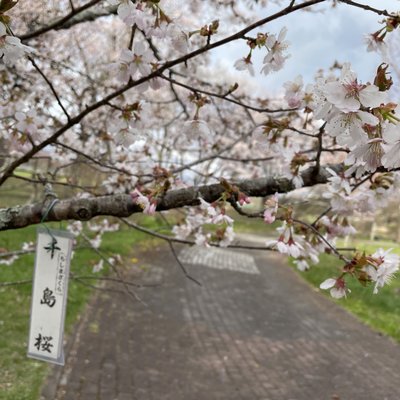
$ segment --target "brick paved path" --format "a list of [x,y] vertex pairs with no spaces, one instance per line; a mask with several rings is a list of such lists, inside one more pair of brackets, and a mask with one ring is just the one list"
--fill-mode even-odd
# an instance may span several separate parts
[[92,302],[76,333],[64,369],[54,369],[54,373],[60,372],[59,378],[51,378],[43,393],[43,399],[72,400],[310,400],[400,400],[400,346],[368,329],[347,313],[308,286],[276,256],[265,253],[235,253],[220,249],[205,252],[197,249],[182,249],[181,259],[196,262],[188,267],[190,273],[201,281],[203,286],[199,287],[184,278],[171,255],[163,248],[151,252],[151,268],[145,278],[148,282],[162,282],[161,287],[140,289],[140,296],[148,304],[147,308],[139,303],[134,303],[125,295],[101,292]]

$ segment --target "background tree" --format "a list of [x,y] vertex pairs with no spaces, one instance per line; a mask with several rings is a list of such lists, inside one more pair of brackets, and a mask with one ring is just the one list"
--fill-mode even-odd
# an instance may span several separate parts
[[[134,213],[182,209],[181,221],[175,219],[171,237],[150,232],[166,240],[201,245],[235,246],[232,210],[250,218],[261,218],[268,224],[279,221],[278,239],[266,242],[266,247],[295,257],[299,268],[306,270],[322,251],[335,254],[344,267],[338,277],[328,279],[320,285],[337,298],[346,295],[346,278],[356,278],[362,283],[373,282],[375,293],[398,270],[399,258],[382,250],[372,255],[357,253],[348,258],[335,247],[335,238],[355,232],[348,219],[356,212],[368,213],[384,205],[397,192],[400,161],[400,111],[393,93],[389,64],[382,63],[368,82],[361,82],[349,64],[335,64],[329,72],[320,71],[313,82],[306,84],[301,76],[282,84],[285,94],[276,98],[254,96],[255,88],[247,83],[248,74],[272,74],[290,63],[290,44],[286,39],[285,16],[306,11],[330,13],[330,7],[351,7],[378,15],[382,24],[368,38],[368,50],[378,50],[393,58],[396,54],[386,46],[386,39],[399,27],[399,14],[349,0],[335,1],[320,0],[298,1],[138,1],[71,1],[48,2],[44,5],[25,1],[1,0],[0,5],[0,77],[3,87],[0,109],[2,164],[0,168],[0,185],[4,188],[15,179],[28,187],[45,186],[44,200],[0,209],[0,230],[17,229],[43,221],[72,221],[68,229],[82,235],[82,222],[100,215],[119,217],[126,225],[143,230],[127,218]],[[311,220],[302,218],[297,208],[278,194],[326,183],[324,198],[331,203]],[[239,42],[241,53],[232,62],[232,70],[217,70],[215,61],[229,44]],[[106,222],[87,225],[98,235],[91,245],[98,246],[103,231],[116,229],[116,225]],[[258,210],[246,207],[252,197],[266,198],[263,208]],[[281,20],[281,29],[270,32],[268,23]],[[260,55],[262,61],[259,67],[256,60]]]

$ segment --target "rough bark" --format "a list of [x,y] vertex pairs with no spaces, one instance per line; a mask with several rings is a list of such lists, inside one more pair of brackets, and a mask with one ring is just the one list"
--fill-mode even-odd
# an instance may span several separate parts
[[[72,198],[58,201],[52,208],[46,217],[46,221],[80,220],[84,221],[100,215],[107,216],[126,217],[143,210],[133,202],[129,193],[80,199]],[[199,205],[199,196],[210,203],[217,200],[225,190],[221,184],[212,184],[204,186],[194,187],[168,191],[163,197],[158,200],[157,211],[167,210],[181,207]],[[40,223],[49,206],[49,201],[45,202],[0,209],[0,231],[21,228]],[[256,197],[264,197],[278,192],[283,193],[289,192],[295,189],[291,181],[283,177],[266,177],[262,178],[244,180],[234,183],[240,190],[249,196]],[[326,183],[330,175],[325,168],[320,168],[318,172],[313,166],[302,173],[305,187],[321,183]],[[341,165],[329,166],[339,172]]]

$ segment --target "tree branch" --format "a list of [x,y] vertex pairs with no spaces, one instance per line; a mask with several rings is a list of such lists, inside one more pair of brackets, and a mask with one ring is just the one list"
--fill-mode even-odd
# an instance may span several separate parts
[[[141,207],[133,202],[130,194],[116,194],[114,195],[76,199],[68,199],[59,201],[48,214],[46,221],[81,220],[87,220],[100,215],[123,217],[127,217],[135,213],[143,212]],[[168,191],[157,203],[157,211],[173,209],[185,206],[199,205],[199,196],[210,203],[216,200],[226,191],[221,184],[217,183],[198,187],[193,187]],[[27,205],[0,209],[0,231],[5,230],[21,228],[31,225],[40,223],[44,212],[43,202]],[[264,197],[278,192],[283,193],[289,192],[295,189],[294,185],[289,179],[282,177],[266,177],[262,178],[242,180],[234,183],[240,190],[249,196],[258,197]],[[315,167],[310,167],[302,173],[304,186],[311,186],[321,183],[326,183],[331,175],[322,166],[316,174]],[[328,166],[338,172],[344,168],[341,164]]]
[[207,45],[171,61],[168,61],[149,75],[128,83],[124,86],[105,97],[101,100],[89,106],[70,120],[62,127],[44,141],[30,150],[20,158],[16,160],[7,167],[0,179],[0,186],[12,175],[13,171],[21,165],[28,161],[37,153],[49,145],[55,142],[58,138],[72,127],[80,123],[84,117],[103,106],[108,104],[112,99],[116,98],[131,88],[136,87],[149,80],[160,76],[165,71],[175,66],[183,63],[202,54],[236,40],[240,39],[250,31],[258,27],[294,12],[326,1],[327,0],[311,0],[290,8],[286,8],[274,14],[260,20],[250,25],[234,34],[211,44]]
[[59,19],[53,23],[38,29],[38,30],[21,35],[17,36],[23,41],[27,41],[31,39],[39,36],[52,30],[66,29],[78,23],[93,20],[101,16],[105,16],[116,12],[117,7],[112,7],[106,12],[100,13],[92,12],[82,13],[103,0],[93,0],[80,7],[72,9],[70,13],[63,17]]

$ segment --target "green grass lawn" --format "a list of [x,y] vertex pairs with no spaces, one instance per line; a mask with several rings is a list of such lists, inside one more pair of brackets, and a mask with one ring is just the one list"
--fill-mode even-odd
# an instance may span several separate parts
[[[347,277],[346,280],[351,291],[347,298],[336,300],[332,299],[358,317],[364,322],[373,328],[379,331],[391,336],[400,342],[400,274],[398,274],[390,284],[380,289],[378,294],[373,294],[373,285],[363,287],[357,280]],[[311,267],[309,271],[303,272],[299,272],[304,278],[314,286],[318,288],[321,282],[328,278],[337,276],[343,263],[335,257],[328,255],[321,255],[319,264]],[[395,253],[400,254],[400,248],[398,244],[388,241],[378,242],[374,242],[366,240],[359,240],[348,244],[363,250],[367,252],[372,253],[380,247],[386,249],[393,248]],[[329,291],[321,290],[325,294],[330,297]]]
[[[0,287],[0,400],[37,400],[42,383],[48,371],[48,367],[46,363],[27,358],[26,354],[29,325],[29,318],[32,284]],[[139,245],[149,244],[149,237],[134,230],[123,228],[119,233],[105,233],[100,251],[109,256],[118,252],[129,261],[134,255],[134,248],[138,250]],[[66,333],[71,332],[79,314],[83,309],[92,291],[89,287],[83,285],[74,280],[70,280],[67,309],[66,324]],[[32,279],[34,260],[34,254],[23,256],[11,266],[0,265],[0,283]],[[35,241],[36,226],[23,229],[0,233],[0,248],[11,250],[19,249],[22,243],[28,241]],[[71,272],[77,275],[91,275],[93,266],[101,259],[92,249],[81,249],[75,252],[71,265]],[[140,224],[155,227],[155,220],[138,216]],[[94,279],[90,284],[97,284]],[[103,270],[102,275],[108,272]],[[53,226],[59,228],[58,224]]]

